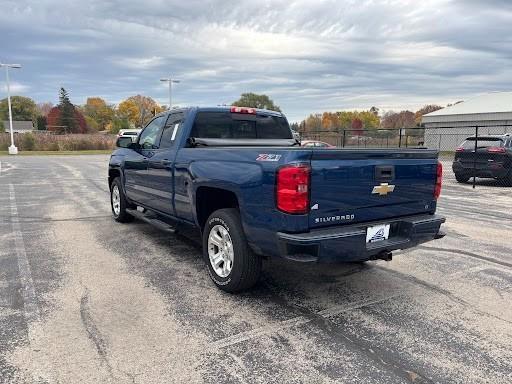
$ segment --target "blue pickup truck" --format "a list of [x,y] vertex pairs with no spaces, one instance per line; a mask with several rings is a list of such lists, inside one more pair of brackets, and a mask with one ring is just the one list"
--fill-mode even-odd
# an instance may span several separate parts
[[108,178],[113,216],[117,222],[129,222],[135,217],[149,222],[165,230],[173,231],[183,225],[197,229],[201,235],[204,259],[210,276],[218,287],[228,292],[236,292],[250,288],[257,282],[261,271],[262,258],[279,257],[301,262],[358,262],[377,259],[390,260],[392,250],[409,248],[445,235],[439,229],[445,219],[435,214],[437,200],[441,191],[442,170],[437,151],[425,149],[329,149],[302,147],[293,136],[286,118],[281,113],[244,107],[222,107],[206,108],[193,107],[172,110],[156,116],[140,133],[136,142],[120,137],[110,160]]

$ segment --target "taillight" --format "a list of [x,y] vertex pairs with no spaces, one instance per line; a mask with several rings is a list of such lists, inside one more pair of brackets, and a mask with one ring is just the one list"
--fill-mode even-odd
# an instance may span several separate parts
[[456,147],[456,152],[464,152],[465,149],[462,147],[458,147],[457,149]]
[[436,182],[434,192],[434,198],[437,200],[439,197],[441,193],[442,183],[442,175],[443,171],[442,168],[442,164],[439,162],[438,161],[437,167],[436,178]]
[[284,212],[292,214],[304,214],[308,212],[309,208],[309,189],[311,168],[307,165],[288,165],[279,169],[277,173],[276,197],[277,201],[277,208]]
[[506,149],[502,147],[488,147],[487,150],[487,152],[494,153],[506,153]]
[[231,114],[232,113],[251,114],[256,114],[256,110],[255,108],[251,108],[243,107],[232,106],[230,109]]

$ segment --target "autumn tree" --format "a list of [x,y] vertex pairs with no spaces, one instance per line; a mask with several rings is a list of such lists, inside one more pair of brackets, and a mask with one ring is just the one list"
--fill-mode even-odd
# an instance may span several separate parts
[[380,124],[380,120],[379,116],[370,111],[343,111],[341,112],[337,112],[340,124],[340,129],[352,129],[352,127],[354,120],[360,120],[362,125],[362,129],[377,129]]
[[340,122],[337,113],[325,112],[322,115],[322,128],[328,130],[336,130],[339,128]]
[[273,100],[269,98],[270,97],[264,94],[247,93],[243,93],[240,98],[232,103],[233,106],[248,107],[254,108],[271,110],[281,112],[279,106],[275,105]]
[[47,119],[47,128],[48,130],[60,133],[84,133],[87,131],[87,127],[85,119],[81,112],[71,103],[67,91],[62,87],[59,92],[59,104],[51,109],[46,117]]
[[[35,120],[37,113],[37,108],[35,102],[30,98],[22,96],[11,96],[11,104],[12,116],[13,120],[18,121],[22,121]],[[9,120],[8,105],[8,101],[6,97],[0,101],[0,120]]]
[[116,114],[118,118],[125,119],[134,126],[138,124],[139,118],[138,109],[136,103],[131,100],[123,100],[117,107]]
[[363,124],[362,120],[356,117],[356,118],[353,119],[351,125],[351,133],[358,136],[361,136],[363,132]]
[[304,126],[305,126],[305,131],[308,132],[314,131],[318,131],[322,129],[322,115],[318,114],[311,114],[306,118]]
[[398,113],[392,111],[388,111],[383,115],[381,123],[381,128],[388,129],[406,128],[410,128],[415,126],[415,114],[410,111],[402,111]]
[[131,123],[139,127],[143,127],[155,114],[163,111],[163,108],[150,97],[139,95],[132,96],[118,104],[117,113],[118,117],[126,119]]
[[114,117],[114,108],[106,103],[106,101],[99,97],[91,97],[87,99],[86,104],[82,108],[85,117],[89,127],[95,130],[104,130]]
[[415,124],[418,126],[422,125],[421,124],[422,116],[429,113],[434,112],[443,108],[442,106],[431,104],[430,105],[426,105],[422,107],[422,108],[415,112]]

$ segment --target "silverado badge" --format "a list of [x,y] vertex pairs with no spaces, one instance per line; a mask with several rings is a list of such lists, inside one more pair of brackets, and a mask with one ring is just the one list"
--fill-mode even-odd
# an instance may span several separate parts
[[372,194],[379,194],[380,196],[384,196],[394,191],[395,187],[395,185],[390,185],[387,183],[382,183],[378,186],[375,186],[372,191]]

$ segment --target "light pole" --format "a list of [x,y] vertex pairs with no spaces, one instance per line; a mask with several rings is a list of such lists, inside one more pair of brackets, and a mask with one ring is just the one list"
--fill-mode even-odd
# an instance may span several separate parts
[[180,80],[173,79],[169,76],[168,78],[161,78],[160,81],[164,82],[168,82],[169,88],[169,111],[172,107],[172,83],[180,83]]
[[21,64],[10,64],[0,63],[0,67],[5,67],[6,71],[6,84],[8,104],[9,120],[10,129],[11,145],[8,149],[10,155],[15,155],[18,153],[18,149],[14,144],[13,127],[12,116],[12,112],[10,95],[9,72],[9,68],[21,68]]

